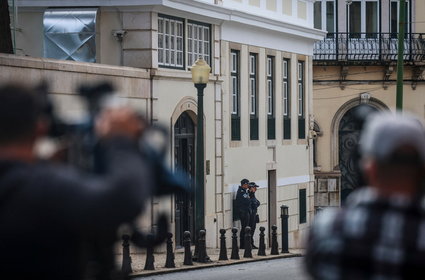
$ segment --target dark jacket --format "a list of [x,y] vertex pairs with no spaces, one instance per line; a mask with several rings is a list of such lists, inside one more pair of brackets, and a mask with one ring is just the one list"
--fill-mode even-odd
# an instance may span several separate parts
[[[108,174],[102,177],[83,174],[72,168],[42,162],[31,164],[14,161],[0,161],[0,270],[4,279],[81,279],[94,255],[89,254],[93,240],[102,241],[112,246],[100,248],[105,251],[112,250],[118,226],[123,223],[132,221],[140,213],[144,199],[150,196],[150,172],[133,145],[124,139],[117,139],[105,145],[106,158],[108,163]],[[113,255],[108,255],[110,261]]]
[[235,203],[236,203],[236,210],[240,212],[249,212],[251,208],[251,204],[248,192],[248,190],[243,188],[240,185],[237,191]]
[[255,214],[257,213],[257,210],[261,203],[260,202],[256,197],[254,192],[249,192],[250,200],[250,204],[251,212]]

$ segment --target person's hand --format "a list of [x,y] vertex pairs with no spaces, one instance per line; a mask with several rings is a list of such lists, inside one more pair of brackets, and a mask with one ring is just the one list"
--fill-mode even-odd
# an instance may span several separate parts
[[142,134],[147,125],[145,121],[132,109],[127,107],[123,107],[119,108],[110,108],[103,110],[99,116],[96,121],[96,132],[99,138],[108,138],[116,136],[122,136],[127,137],[133,140],[137,140]]

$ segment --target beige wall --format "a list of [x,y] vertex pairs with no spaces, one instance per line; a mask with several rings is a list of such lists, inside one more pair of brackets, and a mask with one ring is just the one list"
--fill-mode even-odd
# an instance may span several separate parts
[[[314,114],[315,118],[324,134],[317,139],[318,164],[323,172],[332,171],[337,163],[332,161],[332,142],[336,141],[336,135],[332,134],[334,127],[332,127],[333,121],[338,110],[343,107],[345,103],[355,99],[360,100],[361,93],[369,93],[371,97],[380,101],[392,110],[395,108],[396,92],[396,87],[395,82],[388,82],[388,88],[384,89],[382,82],[378,81],[383,78],[384,68],[376,66],[374,67],[349,67],[349,73],[346,79],[359,81],[346,84],[345,89],[341,89],[338,82],[316,82],[313,89]],[[405,82],[403,90],[404,92],[403,98],[404,110],[409,111],[424,119],[424,111],[425,97],[422,93],[425,88],[423,83],[418,84],[416,90],[412,89],[411,82]],[[314,75],[313,79],[317,81],[323,80],[338,79],[340,72],[340,67],[329,67],[316,66],[314,69]],[[404,79],[411,79],[412,73],[411,67],[407,66],[405,68]],[[396,71],[390,76],[390,80],[396,80]],[[374,83],[368,83],[369,80],[378,80]]]
[[[242,140],[238,143],[230,141],[228,65],[230,48],[228,42],[221,41],[220,31],[223,27],[213,25],[211,30],[214,41],[212,45],[213,68],[210,82],[205,90],[204,105],[205,145],[205,160],[210,162],[210,174],[206,175],[205,196],[205,223],[208,235],[207,246],[216,247],[218,243],[218,230],[222,228],[230,229],[234,224],[232,218],[233,189],[244,176],[259,183],[263,186],[258,192],[258,198],[262,203],[260,210],[261,225],[268,227],[268,201],[267,174],[268,170],[276,170],[277,184],[277,193],[276,210],[280,234],[280,205],[285,203],[290,205],[290,247],[300,247],[303,232],[308,224],[298,225],[298,189],[307,187],[308,199],[307,211],[311,214],[313,172],[311,165],[311,141],[297,139],[297,95],[296,72],[298,59],[306,59],[306,88],[305,101],[306,135],[308,136],[309,117],[311,109],[311,60],[294,53],[288,53],[245,45],[241,45],[241,53],[244,57],[241,76],[243,77],[242,96]],[[54,77],[54,88],[65,111],[78,111],[80,107],[75,101],[75,90],[70,87],[76,83],[106,78],[115,81],[122,92],[143,93],[143,97],[131,96],[129,100],[144,111],[154,122],[158,121],[170,129],[170,148],[173,147],[172,138],[172,130],[174,123],[183,111],[190,110],[195,117],[197,109],[196,92],[188,70],[174,70],[157,67],[157,13],[139,12],[130,9],[120,12],[112,8],[99,8],[97,24],[97,61],[103,65],[72,62],[62,62],[44,59],[22,59],[26,62],[36,60],[40,65],[36,71],[28,70],[25,65],[16,64],[19,68],[16,75],[34,75],[34,81],[43,76]],[[247,81],[248,52],[258,52],[259,56],[259,89],[260,141],[249,141]],[[25,54],[36,57],[43,56],[43,10],[29,10],[21,9],[20,16],[25,27],[23,33],[26,37],[22,37],[18,44]],[[276,131],[276,140],[266,140],[266,102],[265,61],[268,54],[275,55]],[[291,87],[292,139],[283,141],[281,71],[283,55],[292,59],[291,70],[292,74]],[[147,229],[160,211],[168,213],[173,217],[174,202],[171,196],[153,200],[152,206],[144,215],[148,222],[140,226]],[[112,36],[112,30],[127,30],[122,43]],[[297,2],[293,0],[291,14],[294,19],[297,15]],[[149,70],[108,66],[103,64],[148,68]],[[174,152],[171,148],[168,160],[172,167]],[[13,69],[9,67],[3,71],[5,76],[10,75]],[[277,1],[276,8],[282,14],[281,1]],[[310,41],[301,41],[297,43],[304,48]],[[308,24],[303,19],[301,25]],[[170,227],[174,231],[174,223]]]
[[115,11],[110,11],[101,9],[98,18],[97,26],[99,31],[97,40],[98,45],[97,48],[99,63],[113,65],[124,65],[123,61],[122,46],[128,39],[127,34],[124,37],[122,42],[118,41],[112,34],[112,30],[123,30],[122,13]]
[[425,8],[425,1],[419,0],[412,0],[415,2],[415,6],[412,10],[413,21],[415,22],[414,25],[413,32],[420,33],[424,33],[425,31],[425,12],[424,14]]
[[[187,110],[192,112],[195,118],[197,110],[197,92],[191,79],[191,75],[189,71],[174,70],[168,69],[160,69],[153,78],[153,113],[154,111],[153,119],[166,126],[172,129],[180,114]],[[218,232],[220,228],[214,220],[217,220],[215,184],[216,184],[215,171],[215,161],[216,148],[215,143],[216,131],[214,125],[214,118],[215,110],[214,106],[215,90],[216,85],[212,80],[204,91],[204,131],[205,161],[210,161],[210,173],[205,176],[205,224],[208,235],[207,244],[208,247],[216,247]],[[158,204],[157,209],[162,208],[163,211],[170,213],[174,208],[173,199],[161,202],[162,207]],[[169,157],[169,161],[172,167],[174,164],[174,152],[171,148]],[[174,219],[171,226],[174,230]],[[196,125],[196,118],[194,122]]]
[[[122,52],[123,45],[128,47],[128,42],[134,38],[132,37],[138,30],[134,30],[125,35],[123,41],[119,42],[112,34],[113,30],[123,30],[123,13],[100,8],[98,11],[96,27],[96,59],[98,63],[113,65],[124,65],[124,60]],[[17,54],[35,57],[44,57],[44,28],[43,21],[44,9],[41,8],[37,9],[34,8],[30,10],[26,9],[20,9],[18,19],[18,30],[16,33]],[[129,62],[127,65],[131,66]]]
[[[315,206],[339,206],[340,186],[338,134],[339,121],[348,109],[361,104],[361,95],[370,97],[370,102],[379,108],[384,110],[388,108],[394,112],[396,103],[396,67],[394,66],[394,71],[385,83],[386,89],[382,80],[386,68],[379,66],[348,66],[348,74],[346,78],[349,82],[342,82],[343,90],[339,82],[341,70],[341,66],[314,66],[314,78],[315,82],[313,92],[314,115],[322,133],[317,138],[316,160],[318,165],[316,169],[316,183]],[[419,80],[415,90],[410,81],[405,81],[403,88],[403,111],[410,112],[425,120],[425,84]],[[404,66],[404,80],[412,80],[412,66]]]
[[43,46],[43,14],[44,10],[37,10],[25,12],[20,12],[18,18],[18,31],[15,32],[16,36],[16,44],[17,54],[29,56],[34,57],[42,57],[44,49]]
[[[143,100],[146,105],[150,97],[149,71],[142,69],[138,69],[126,67],[120,67],[72,61],[61,61],[52,59],[34,58],[1,54],[0,57],[0,76],[2,82],[13,81],[28,83],[36,83],[44,79],[50,84],[51,93],[72,96],[76,94],[79,85],[85,83],[93,83],[106,80],[113,83],[121,97],[132,99],[138,99]],[[139,109],[147,110],[145,105]]]
[[[284,204],[289,205],[289,214],[290,248],[300,248],[309,221],[313,204],[313,181],[311,161],[311,141],[306,139],[302,140],[298,139],[297,94],[297,87],[296,72],[298,59],[304,59],[306,66],[305,82],[306,135],[308,135],[308,122],[311,92],[310,75],[310,58],[268,49],[235,44],[230,42],[223,41],[221,46],[222,60],[221,70],[224,77],[223,88],[223,130],[224,166],[225,170],[223,188],[225,207],[224,228],[229,228],[234,225],[231,214],[232,202],[236,188],[242,178],[246,178],[260,185],[257,196],[261,203],[259,211],[261,224],[257,225],[266,227],[266,237],[269,230],[268,219],[268,196],[269,190],[267,184],[268,170],[276,170],[277,183],[276,188],[276,213],[279,237],[281,233],[280,222],[280,206]],[[231,131],[230,120],[231,103],[229,65],[230,49],[240,49],[241,115],[241,141],[231,141],[230,136]],[[257,53],[258,66],[259,140],[249,140],[248,59],[250,51]],[[276,115],[276,140],[266,140],[266,85],[265,76],[267,55],[273,55],[275,59],[275,93]],[[282,61],[283,57],[291,58],[290,70],[291,74],[291,117],[292,123],[291,140],[283,140],[282,95]],[[308,216],[306,224],[299,224],[299,217],[298,190],[303,188],[307,189],[307,206]],[[257,243],[259,231],[257,229],[254,238]]]

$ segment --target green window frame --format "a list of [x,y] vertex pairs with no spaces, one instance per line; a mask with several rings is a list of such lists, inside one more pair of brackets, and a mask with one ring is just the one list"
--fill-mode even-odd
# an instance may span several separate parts
[[305,127],[305,62],[303,61],[298,61],[298,115],[298,138],[300,139],[304,139],[306,138]]
[[249,109],[250,117],[250,140],[259,140],[259,129],[258,108],[258,89],[257,84],[258,86],[257,73],[257,61],[258,55],[255,53],[250,53],[249,56],[249,103],[250,111]]
[[231,80],[230,84],[231,90],[231,141],[241,141],[240,120],[240,52],[237,50],[231,50],[230,70],[231,76]]
[[306,189],[299,189],[299,223],[302,224],[307,222],[307,194]]
[[267,114],[267,140],[275,140],[275,106],[274,75],[274,56],[267,56],[266,67],[266,79],[267,89],[266,96],[267,100],[266,102],[267,106],[266,110]]
[[291,139],[291,94],[290,87],[291,89],[290,82],[290,59],[284,58],[282,62],[282,98],[283,102],[282,106],[283,114],[283,139]]

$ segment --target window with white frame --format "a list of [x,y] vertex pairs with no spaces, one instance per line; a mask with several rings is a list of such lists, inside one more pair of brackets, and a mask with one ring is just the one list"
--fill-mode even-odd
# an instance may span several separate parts
[[305,99],[304,101],[305,95],[305,62],[303,61],[298,61],[298,78],[297,76],[298,84],[298,134],[298,138],[301,139],[305,139]]
[[231,86],[232,106],[232,112],[230,112],[234,115],[238,115],[239,109],[238,111],[239,103],[239,65],[238,67],[239,59],[239,52],[232,49],[231,54]]
[[298,116],[300,117],[304,117],[304,63],[303,61],[299,61],[298,64]]
[[184,20],[179,18],[172,17],[163,15],[158,15],[158,66],[177,68],[184,68]]
[[328,31],[328,36],[332,36],[331,32],[332,33],[336,32],[336,15],[335,17],[336,11],[336,7],[335,0],[317,0],[314,4],[314,28],[323,30]]
[[249,109],[250,117],[250,140],[259,140],[259,130],[258,125],[259,123],[257,111],[258,110],[257,83],[257,59],[258,55],[255,53],[250,53],[249,56],[249,105],[250,111]]
[[270,140],[274,140],[275,138],[275,118],[274,85],[274,57],[272,56],[267,56],[266,68],[267,70],[266,75],[267,91],[266,95],[267,97],[266,105],[267,103],[267,139]]
[[200,23],[192,21],[188,21],[187,28],[187,47],[188,61],[188,65],[192,65],[197,59],[201,58],[205,60],[211,66],[210,52],[211,46],[211,26],[208,24]]
[[282,98],[283,102],[282,106],[283,110],[283,139],[290,139],[291,137],[291,130],[290,107],[290,60],[286,58],[284,58],[282,62]]
[[351,4],[346,7],[348,7],[349,23],[349,31],[352,37],[361,37],[361,33],[366,33],[366,36],[376,36],[376,34],[379,30],[379,6],[380,2],[377,0],[352,0]]
[[240,55],[238,50],[231,50],[230,57],[230,63],[231,93],[231,141],[237,141],[241,140],[240,125],[240,106],[239,108],[240,100],[240,71],[239,67],[240,59]]
[[273,95],[274,91],[273,86],[273,57],[269,56],[267,58],[267,113],[270,117],[271,116],[274,114],[273,101]]
[[250,114],[252,115],[256,115],[257,113],[257,62],[257,58],[256,54],[250,54],[249,59],[249,86],[250,106]]
[[289,117],[290,111],[290,107],[289,84],[289,59],[283,59],[282,68],[283,77],[282,82],[283,82],[282,86],[283,96],[283,116],[285,117]]

